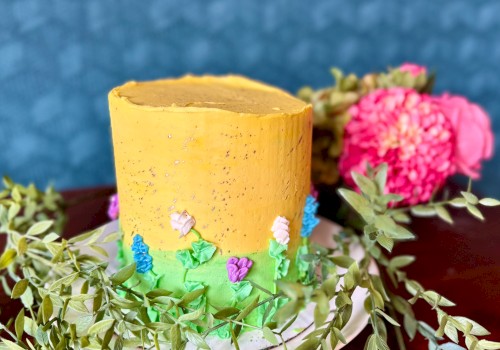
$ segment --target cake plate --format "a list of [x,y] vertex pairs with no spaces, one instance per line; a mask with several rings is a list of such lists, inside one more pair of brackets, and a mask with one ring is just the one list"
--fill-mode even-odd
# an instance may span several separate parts
[[[310,303],[299,315],[293,324],[283,333],[283,337],[286,343],[287,349],[295,349],[301,344],[305,336],[314,329],[314,310],[315,304]],[[365,327],[368,324],[369,316],[364,309],[364,301],[366,297],[366,291],[357,287],[352,296],[353,308],[351,318],[342,331],[343,334],[348,343],[358,335]],[[311,241],[329,248],[335,248],[336,244],[333,239],[333,235],[338,234],[341,227],[333,222],[320,217],[320,222],[311,235]],[[275,350],[284,348],[283,344],[275,346],[264,339],[260,331],[249,331],[240,335],[238,341],[242,349],[258,349]],[[110,273],[116,272],[119,267],[117,256],[117,246],[116,242],[111,242],[104,245],[109,255],[109,264],[108,268]],[[226,340],[210,336],[205,339],[207,343],[212,349],[223,350],[233,349],[232,345],[229,339]],[[359,262],[363,256],[363,248],[357,244],[352,244],[350,248],[351,257]],[[118,221],[113,221],[104,226],[104,235],[118,231]],[[379,274],[377,266],[372,260],[369,267],[370,274]],[[330,313],[327,321],[331,320],[334,314],[335,306],[334,299],[330,303]],[[188,343],[186,349],[193,350],[198,349],[192,344]],[[337,271],[341,274],[347,271],[339,267]],[[335,349],[340,349],[346,345],[339,343]]]

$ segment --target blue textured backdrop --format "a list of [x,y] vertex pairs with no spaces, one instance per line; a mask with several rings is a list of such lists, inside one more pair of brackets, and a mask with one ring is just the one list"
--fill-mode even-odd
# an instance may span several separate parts
[[[427,65],[439,73],[437,91],[447,90],[465,95],[483,105],[492,115],[497,136],[496,150],[499,154],[500,124],[499,92],[500,88],[500,1],[492,0],[347,1],[343,0],[294,1],[288,0],[266,1],[251,0],[187,1],[124,1],[90,0],[80,1],[0,0],[0,173],[7,173],[23,183],[34,179],[40,186],[52,181],[59,188],[111,183],[114,179],[106,94],[112,87],[131,79],[139,80],[192,73],[241,73],[295,91],[304,84],[320,87],[330,84],[329,68],[334,65],[359,73],[377,70],[406,61],[412,61]],[[479,186],[483,192],[500,195],[496,171],[500,168],[500,155],[485,166],[485,174]]]

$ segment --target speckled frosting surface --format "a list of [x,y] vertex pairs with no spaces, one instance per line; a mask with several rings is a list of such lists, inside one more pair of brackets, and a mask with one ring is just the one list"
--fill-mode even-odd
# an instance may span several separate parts
[[[149,248],[154,273],[162,277],[157,281],[160,287],[179,293],[186,293],[186,282],[198,282],[207,287],[207,303],[212,307],[231,306],[232,283],[229,278],[226,263],[231,257],[252,259],[253,265],[245,277],[271,290],[274,288],[274,260],[269,254],[270,241],[274,239],[271,229],[276,216],[286,217],[289,222],[290,239],[285,253],[291,262],[286,279],[296,280],[295,254],[300,241],[300,232],[304,205],[310,189],[310,162],[312,122],[311,107],[278,89],[240,76],[188,76],[181,78],[138,83],[131,82],[111,90],[109,99],[118,190],[120,201],[120,225],[124,235],[124,258],[126,262],[133,262],[131,247],[134,235],[140,235]],[[208,262],[186,272],[176,257],[177,250],[189,249],[197,237],[192,233],[181,237],[170,225],[170,214],[185,210],[196,219],[195,227],[204,239],[217,247],[215,254]],[[145,277],[138,288],[144,291],[152,287]],[[243,300],[242,307],[250,300]]]

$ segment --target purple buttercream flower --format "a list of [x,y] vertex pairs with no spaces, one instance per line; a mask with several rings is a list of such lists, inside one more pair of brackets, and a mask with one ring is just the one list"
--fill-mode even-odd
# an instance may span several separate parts
[[239,282],[243,280],[243,279],[248,273],[253,264],[253,261],[245,257],[239,259],[236,257],[231,257],[227,262],[226,266],[228,273],[229,280],[233,283]]
[[118,218],[119,214],[119,207],[118,194],[115,194],[111,196],[109,200],[109,205],[107,213],[109,218],[112,220],[116,220]]

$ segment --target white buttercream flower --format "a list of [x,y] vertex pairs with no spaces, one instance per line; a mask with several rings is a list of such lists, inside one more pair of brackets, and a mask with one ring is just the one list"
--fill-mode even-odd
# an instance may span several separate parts
[[192,229],[196,222],[194,218],[187,213],[187,211],[183,211],[182,213],[175,212],[170,215],[171,219],[170,224],[171,222],[171,225],[174,230],[178,230],[180,232],[180,236],[178,237],[182,237],[189,233],[191,229]]
[[289,233],[289,226],[290,222],[284,217],[280,216],[278,216],[275,220],[271,229],[274,234],[274,237],[278,243],[285,245],[288,244],[289,240],[290,240]]

